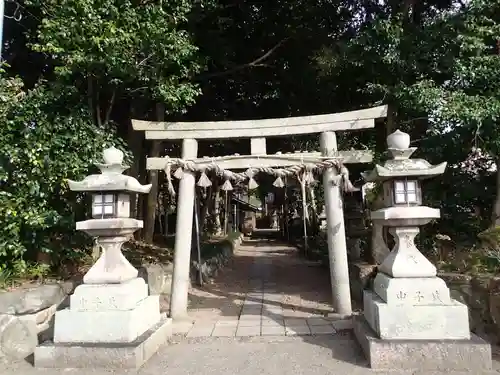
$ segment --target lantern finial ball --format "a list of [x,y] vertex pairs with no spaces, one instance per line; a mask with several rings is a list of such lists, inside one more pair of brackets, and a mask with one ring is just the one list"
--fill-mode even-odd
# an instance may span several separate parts
[[103,155],[104,163],[110,165],[121,165],[123,161],[124,155],[122,151],[113,146],[109,148],[108,148],[103,151]]
[[389,149],[397,149],[402,150],[409,149],[410,145],[410,138],[409,134],[403,132],[398,129],[387,137],[387,144]]

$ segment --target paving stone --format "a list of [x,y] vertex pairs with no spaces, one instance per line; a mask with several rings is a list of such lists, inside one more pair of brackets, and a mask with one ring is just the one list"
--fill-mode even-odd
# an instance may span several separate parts
[[267,321],[263,321],[261,325],[263,326],[261,327],[283,327],[286,325],[282,322],[284,321],[279,321],[265,320]]
[[259,326],[249,327],[244,327],[238,326],[237,330],[236,331],[236,336],[240,337],[245,336],[260,336],[260,329],[261,331],[260,324]]
[[307,323],[311,326],[312,326],[331,325],[330,321],[327,320],[323,318],[316,317],[312,317],[307,319]]
[[322,325],[310,326],[311,333],[315,335],[318,334],[332,334],[336,333],[336,332],[332,325],[330,324],[326,325]]
[[270,303],[266,304],[266,303],[262,305],[262,307],[263,309],[269,311],[277,311],[282,312],[283,310],[283,308],[280,303]]
[[262,316],[262,311],[260,310],[251,310],[253,311],[242,310],[241,314],[240,315],[239,320],[249,320],[254,319],[254,317],[260,318],[261,314]]
[[236,319],[232,320],[220,320],[215,323],[215,327],[236,327],[238,324],[238,320]]
[[242,307],[247,308],[253,308],[262,307],[262,300],[260,299],[246,299],[243,303]]
[[255,320],[260,321],[261,319],[261,314],[247,314],[243,315],[242,313],[239,320],[242,321]]
[[239,313],[234,313],[236,314],[232,314],[224,315],[219,317],[218,321],[238,321],[239,319]]
[[259,292],[250,292],[252,293],[247,293],[247,300],[251,300],[255,301],[256,300],[262,300],[263,296],[263,293]]
[[172,326],[172,333],[175,334],[184,334],[188,333],[191,328],[193,327],[194,323],[192,322],[174,322]]
[[223,326],[221,327],[216,326],[213,331],[212,334],[213,337],[231,337],[235,336],[237,330],[236,326],[232,327]]
[[275,319],[271,319],[265,318],[263,319],[262,320],[262,326],[276,326],[281,327],[279,326],[284,326],[284,320],[279,318]]
[[335,320],[331,322],[331,323],[335,330],[339,331],[344,330],[349,330],[353,329],[353,323],[352,319],[346,319],[344,320]]
[[245,315],[247,314],[251,314],[260,313],[262,310],[262,306],[260,305],[253,305],[251,306],[244,306],[241,311],[241,314]]
[[311,318],[312,316],[312,314],[308,312],[300,310],[296,310],[293,316],[297,318]]
[[267,300],[263,302],[262,307],[268,309],[283,309],[283,308],[280,302],[275,301],[271,301]]
[[216,323],[203,324],[195,323],[190,331],[188,332],[187,337],[207,337],[211,335],[213,330],[214,330],[215,324]]
[[284,298],[280,295],[264,295],[262,300],[265,305],[267,303],[272,304],[281,303],[281,302],[283,299]]
[[311,335],[311,331],[308,325],[298,325],[296,326],[286,326],[285,329],[285,333],[287,336],[306,335]]
[[271,316],[277,316],[275,315],[283,316],[283,311],[282,309],[278,309],[274,308],[275,309],[269,309],[263,308],[262,311],[262,315]]
[[253,320],[240,320],[238,323],[238,327],[260,327],[261,325],[261,321],[260,319],[257,319]]
[[[220,292],[224,292],[227,284],[227,293],[238,297],[238,317],[230,317],[238,320],[238,323],[225,322],[229,305],[227,299],[214,299],[215,295],[208,290],[200,290],[201,298],[205,297],[206,302],[201,301],[196,307],[201,310],[206,305],[206,311],[200,312],[199,320],[218,319],[211,336],[226,335],[232,335],[230,328],[236,329],[236,336],[275,335],[311,335],[311,327],[323,327],[312,329],[318,334],[335,331],[334,326],[323,316],[332,310],[326,301],[332,295],[328,284],[328,272],[319,272],[318,268],[297,257],[284,256],[276,252],[276,247],[271,242],[264,244],[257,242],[253,244],[242,244],[240,255],[236,249],[233,261],[228,267],[228,271],[218,275],[217,288],[221,287]],[[342,321],[336,324],[339,330],[350,325]],[[213,311],[225,310],[216,316]],[[296,280],[302,280],[299,284]]]
[[303,325],[307,326],[307,320],[304,318],[286,318],[284,319],[286,327],[287,326],[298,326]]
[[262,335],[283,336],[285,335],[285,327],[283,326],[262,326],[262,327],[261,331]]

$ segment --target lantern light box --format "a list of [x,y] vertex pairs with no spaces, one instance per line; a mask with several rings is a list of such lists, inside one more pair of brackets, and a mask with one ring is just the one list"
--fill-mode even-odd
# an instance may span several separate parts
[[384,184],[385,195],[387,199],[385,203],[388,207],[392,206],[411,205],[422,205],[421,183],[418,179],[396,179],[394,180],[387,180]]
[[120,218],[130,217],[130,195],[126,193],[105,191],[106,192],[100,192],[92,195],[92,218],[95,219]]

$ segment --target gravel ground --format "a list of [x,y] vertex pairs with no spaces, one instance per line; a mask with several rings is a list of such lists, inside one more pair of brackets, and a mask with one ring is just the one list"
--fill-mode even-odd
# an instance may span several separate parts
[[[366,361],[350,335],[342,337],[334,336],[280,337],[258,337],[241,339],[235,338],[207,338],[187,339],[174,337],[169,345],[165,346],[138,371],[123,370],[109,371],[87,369],[81,370],[74,369],[58,370],[38,370],[33,368],[27,362],[10,363],[0,371],[1,375],[55,375],[64,374],[85,375],[89,374],[102,375],[108,374],[169,375],[254,375],[258,374],[275,375],[353,375],[384,374],[413,375],[427,374],[431,375],[446,374],[441,372],[397,371],[374,372],[366,367]],[[500,364],[495,361],[495,370],[484,374],[451,372],[445,373],[452,375],[475,375],[498,374],[500,370]]]

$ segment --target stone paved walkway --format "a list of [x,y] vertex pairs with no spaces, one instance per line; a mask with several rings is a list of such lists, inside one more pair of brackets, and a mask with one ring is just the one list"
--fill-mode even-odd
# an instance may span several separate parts
[[333,334],[338,330],[348,329],[351,322],[341,321],[328,315],[334,312],[331,307],[331,292],[328,271],[317,263],[308,262],[299,256],[295,248],[266,239],[246,240],[235,253],[231,261],[215,279],[212,284],[192,288],[190,295],[190,306],[189,313],[192,320],[185,322],[175,322],[174,333],[185,334],[189,337],[224,336],[273,336]]
[[373,371],[367,367],[367,362],[348,328],[349,322],[326,317],[331,311],[329,303],[330,293],[328,272],[315,264],[306,262],[297,255],[295,249],[282,245],[251,241],[245,243],[236,253],[233,261],[216,278],[213,283],[191,290],[190,313],[193,321],[175,323],[176,333],[140,370],[61,369],[35,369],[27,361],[7,362],[0,358],[0,375],[91,375],[163,375],[210,375],[251,375],[258,374],[281,375],[447,375],[495,375],[500,373],[500,363],[494,360],[494,370],[482,373],[460,372],[432,372],[415,370]]

